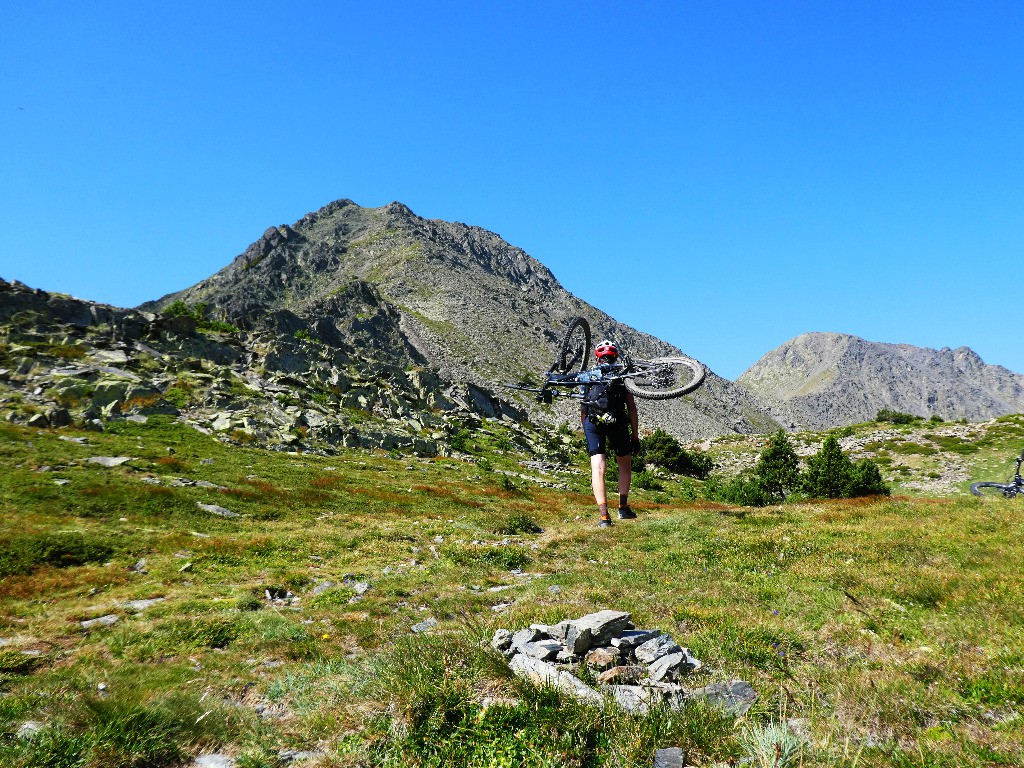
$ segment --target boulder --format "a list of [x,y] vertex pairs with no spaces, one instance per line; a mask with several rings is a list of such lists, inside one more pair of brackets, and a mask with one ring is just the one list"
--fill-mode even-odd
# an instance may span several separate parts
[[521,654],[514,657],[510,663],[510,668],[516,675],[530,680],[539,685],[547,685],[565,693],[584,703],[598,705],[603,704],[603,697],[596,691],[585,684],[573,675],[558,668],[544,661]]
[[589,631],[592,646],[606,644],[612,637],[625,630],[634,628],[631,621],[631,614],[624,612],[609,610],[605,610],[584,616],[571,622],[572,627],[580,632]]
[[655,752],[653,768],[682,768],[685,766],[686,754],[682,748],[676,747],[659,749]]
[[692,700],[701,699],[710,705],[735,716],[743,716],[757,699],[757,693],[747,681],[736,680],[736,681],[713,683],[705,687],[691,691],[685,697]]
[[635,649],[635,656],[638,662],[645,664],[650,664],[664,656],[680,652],[682,649],[673,639],[670,635],[662,633],[652,639],[647,641]]
[[512,633],[505,629],[497,629],[490,643],[491,647],[498,651],[503,653],[511,648],[512,642]]

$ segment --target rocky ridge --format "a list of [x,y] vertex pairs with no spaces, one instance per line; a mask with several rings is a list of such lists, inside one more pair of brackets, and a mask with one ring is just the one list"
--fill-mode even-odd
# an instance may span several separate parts
[[[445,452],[448,439],[462,429],[478,426],[483,418],[502,419],[528,445],[536,436],[516,425],[523,415],[474,385],[450,382],[416,363],[415,353],[399,345],[384,344],[395,318],[379,307],[374,292],[362,288],[343,298],[361,307],[362,324],[333,345],[293,336],[265,325],[251,331],[221,332],[202,329],[194,318],[122,309],[37,290],[0,279],[0,402],[6,419],[39,427],[81,426],[98,430],[119,419],[142,421],[155,414],[171,415],[226,442],[257,445],[278,450],[312,450],[329,453],[342,446],[395,449],[429,455]],[[371,339],[380,345],[379,354],[366,354]],[[286,315],[271,320],[286,324]]]
[[977,421],[1024,411],[1024,376],[995,365],[988,365],[968,347],[936,350],[909,345],[872,342],[851,335],[834,333],[807,333],[795,338],[764,356],[736,380],[764,403],[771,414],[789,428],[823,429],[869,421],[883,408],[926,418],[935,415],[947,421],[963,419]]

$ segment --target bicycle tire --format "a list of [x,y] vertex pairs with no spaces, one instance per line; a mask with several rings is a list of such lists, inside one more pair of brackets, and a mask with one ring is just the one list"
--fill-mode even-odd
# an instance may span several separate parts
[[580,316],[570,318],[568,326],[563,338],[558,358],[551,368],[550,372],[563,375],[581,373],[587,369],[591,347],[591,331],[588,321]]
[[1018,495],[1019,490],[1017,486],[1012,484],[982,481],[971,484],[970,491],[973,495],[981,497],[993,495],[990,493],[985,493],[982,489],[990,488],[996,491],[1006,498],[1012,498]]
[[625,379],[625,387],[638,398],[652,400],[661,400],[675,398],[692,392],[702,385],[706,376],[706,368],[699,362],[688,357],[672,356],[655,358],[648,362],[658,364],[667,364],[671,366],[666,370],[652,372],[651,376],[638,376]]

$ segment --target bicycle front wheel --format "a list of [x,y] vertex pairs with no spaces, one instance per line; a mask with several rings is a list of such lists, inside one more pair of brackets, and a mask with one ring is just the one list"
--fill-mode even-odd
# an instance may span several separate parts
[[1017,485],[992,482],[975,482],[970,487],[970,491],[973,495],[981,497],[989,496],[990,497],[1000,495],[1008,498],[1012,498],[1016,496],[1019,490]]
[[675,398],[693,391],[703,384],[707,371],[700,362],[686,357],[659,357],[641,364],[647,369],[642,375],[626,378],[625,387],[636,396],[643,399],[656,400]]
[[572,317],[570,321],[562,342],[558,358],[550,370],[550,372],[563,375],[580,373],[587,369],[591,345],[591,331],[588,321],[582,317]]

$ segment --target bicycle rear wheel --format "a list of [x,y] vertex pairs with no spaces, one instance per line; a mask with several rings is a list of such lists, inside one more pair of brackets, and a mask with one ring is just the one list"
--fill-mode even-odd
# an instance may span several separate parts
[[1017,485],[992,482],[975,482],[970,487],[970,491],[973,495],[981,497],[987,496],[990,497],[1000,495],[1009,498],[1013,498],[1018,494],[1019,490]]
[[588,321],[582,317],[572,317],[570,321],[562,342],[558,359],[551,368],[550,372],[560,374],[574,374],[582,372],[587,369],[591,345],[591,333]]
[[625,387],[636,396],[643,399],[656,400],[675,398],[693,391],[703,383],[706,375],[706,370],[702,364],[690,358],[678,356],[674,357],[659,357],[645,362],[653,367],[640,376],[626,378]]

